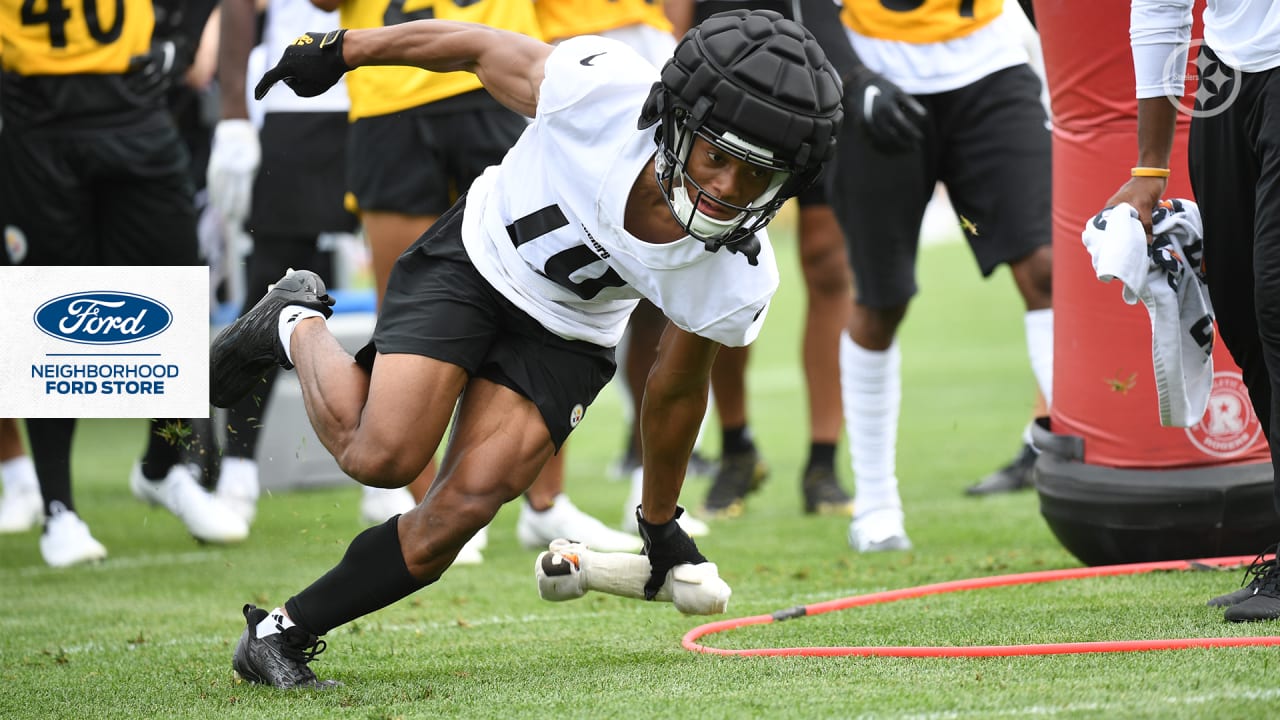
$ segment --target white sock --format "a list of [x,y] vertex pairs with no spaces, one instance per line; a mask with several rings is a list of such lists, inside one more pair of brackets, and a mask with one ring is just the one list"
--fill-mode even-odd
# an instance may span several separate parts
[[846,333],[842,333],[840,347],[841,386],[846,427],[855,481],[855,500],[859,513],[886,507],[901,507],[896,470],[896,443],[901,401],[901,354],[896,340],[885,351],[872,351],[858,346]]
[[232,456],[224,456],[221,462],[219,473],[219,490],[232,493],[237,496],[249,499],[257,499],[260,494],[260,489],[258,463],[254,459]]
[[25,492],[38,489],[38,480],[32,459],[26,455],[22,455],[0,463],[0,476],[6,493]]
[[291,335],[301,320],[312,317],[324,318],[323,314],[313,309],[295,305],[289,305],[282,309],[279,316],[278,327],[279,336],[289,362],[293,363],[290,345]]
[[1054,337],[1053,322],[1053,308],[1028,311],[1024,319],[1027,344],[1031,367],[1040,390],[1048,405],[1052,407]]
[[266,618],[256,626],[256,635],[259,639],[282,632],[286,629],[296,624],[284,613],[283,609],[278,607],[271,611]]

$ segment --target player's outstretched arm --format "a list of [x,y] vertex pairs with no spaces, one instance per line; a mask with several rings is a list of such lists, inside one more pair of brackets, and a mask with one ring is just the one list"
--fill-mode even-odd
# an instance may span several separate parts
[[438,20],[421,20],[387,27],[304,34],[288,47],[276,66],[267,71],[255,89],[255,97],[261,99],[275,82],[283,81],[299,95],[306,97],[320,94],[336,83],[343,73],[360,66],[387,65],[407,65],[437,72],[469,71],[475,73],[491,95],[506,107],[529,117],[535,114],[546,59],[553,47],[522,34],[477,24]]
[[673,518],[686,469],[707,406],[710,371],[719,347],[718,343],[683,330],[669,322],[659,344],[658,354],[647,380],[642,403],[640,423],[642,435],[644,483],[642,505],[645,519],[654,523],[664,523]]

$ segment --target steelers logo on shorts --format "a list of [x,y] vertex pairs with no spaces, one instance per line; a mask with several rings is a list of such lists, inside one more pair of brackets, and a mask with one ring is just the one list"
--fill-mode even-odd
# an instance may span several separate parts
[[576,428],[583,418],[585,414],[585,407],[581,404],[576,404],[571,411],[569,422],[571,428]]
[[19,264],[26,258],[28,251],[28,243],[25,234],[17,226],[9,225],[4,227],[4,250],[7,254],[11,263],[15,264]]

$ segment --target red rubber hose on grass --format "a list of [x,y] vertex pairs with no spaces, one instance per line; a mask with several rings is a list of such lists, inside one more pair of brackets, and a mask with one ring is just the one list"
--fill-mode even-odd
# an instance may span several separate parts
[[1254,560],[1253,555],[1205,559],[1152,562],[1032,572],[952,581],[855,596],[795,607],[768,614],[707,623],[690,630],[682,639],[682,646],[690,651],[721,655],[752,656],[789,656],[984,657],[1149,651],[1212,647],[1280,645],[1280,636],[1158,639],[985,646],[895,646],[726,649],[708,647],[696,641],[706,636],[752,625],[761,625],[851,608],[952,592],[1086,578],[1140,574],[1156,571],[1185,570],[1246,564]]

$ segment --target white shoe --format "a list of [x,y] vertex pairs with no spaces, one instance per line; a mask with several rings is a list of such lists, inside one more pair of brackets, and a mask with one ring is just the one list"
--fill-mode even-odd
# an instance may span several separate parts
[[130,486],[135,497],[151,504],[165,507],[182,521],[197,540],[213,543],[230,543],[242,541],[248,537],[249,531],[248,523],[233,510],[200,486],[192,467],[181,463],[173,466],[162,481],[151,481],[144,476],[141,470],[141,463],[135,463],[130,476]]
[[363,486],[360,513],[361,520],[367,524],[379,524],[385,522],[395,515],[406,513],[413,509],[416,505],[411,492],[406,488],[400,488],[388,489]]
[[463,547],[459,552],[452,564],[455,565],[477,565],[483,563],[483,558],[482,551],[488,545],[487,526],[478,531]]
[[222,459],[215,496],[219,500],[248,524],[252,523],[256,516],[256,508],[260,493],[260,486],[257,461],[251,459],[227,456]]
[[859,510],[849,527],[848,539],[851,547],[860,552],[904,551],[912,549],[912,544],[904,530],[904,514],[901,508],[892,506],[872,509],[864,512]]
[[68,510],[59,503],[54,503],[53,515],[48,519],[45,529],[40,538],[40,551],[46,563],[52,567],[65,567],[81,563],[101,561],[107,557],[107,552],[104,546],[92,537],[87,526],[75,512]]
[[556,496],[551,507],[541,512],[534,511],[526,501],[522,502],[516,529],[517,539],[527,549],[545,549],[553,539],[567,538],[601,552],[636,552],[643,548],[643,541],[637,536],[609,528],[600,521],[576,508],[566,495],[562,493]]
[[18,489],[9,488],[0,500],[0,534],[25,532],[40,525],[43,520],[43,501],[38,486]]
[[[624,507],[621,525],[622,529],[628,532],[638,534],[639,530],[636,515],[636,509],[641,503],[643,484],[643,473],[642,468],[637,468],[632,472],[630,493]],[[677,524],[691,537],[703,537],[709,534],[710,528],[707,523],[693,516],[687,508],[682,516],[677,520]]]

